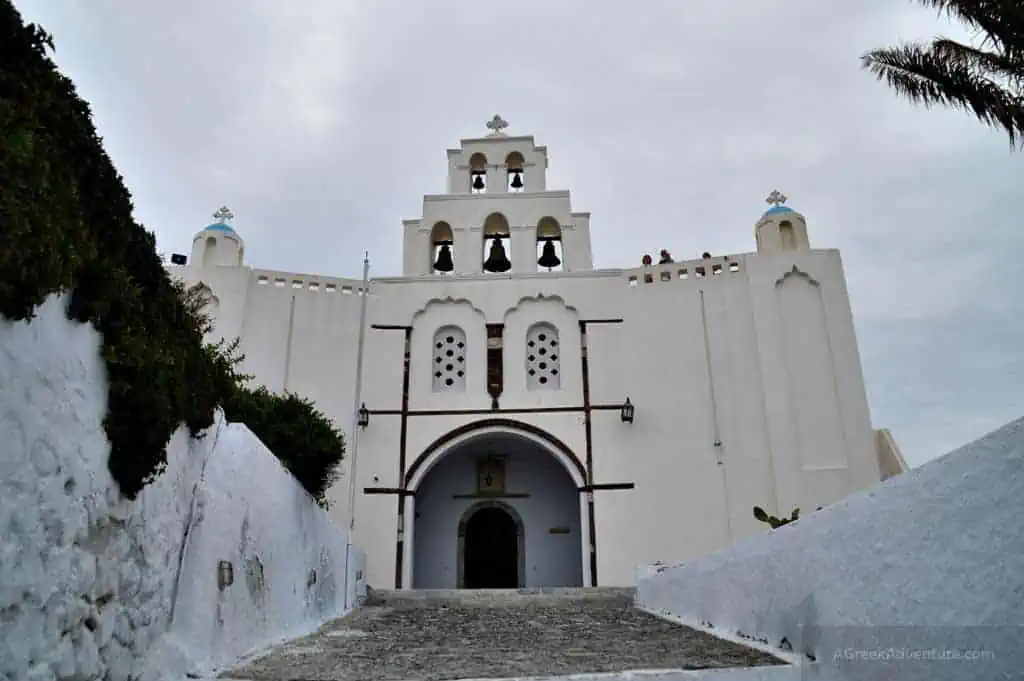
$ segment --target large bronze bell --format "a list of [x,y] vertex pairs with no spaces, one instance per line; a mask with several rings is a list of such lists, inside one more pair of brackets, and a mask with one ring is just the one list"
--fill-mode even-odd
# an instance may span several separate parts
[[506,255],[504,247],[501,238],[494,238],[491,245],[488,257],[484,263],[483,267],[484,271],[498,273],[505,272],[511,269],[511,264]]
[[482,191],[485,187],[484,179],[482,174],[474,174],[474,179],[472,184],[472,188],[477,191]]
[[561,261],[556,252],[553,239],[547,238],[543,240],[542,252],[538,260],[539,266],[551,269],[560,265]]
[[523,188],[522,176],[521,171],[517,170],[512,171],[512,177],[510,185],[512,188],[517,190]]
[[454,268],[452,253],[450,244],[445,242],[441,242],[436,261],[434,264],[434,270],[438,272],[451,272]]

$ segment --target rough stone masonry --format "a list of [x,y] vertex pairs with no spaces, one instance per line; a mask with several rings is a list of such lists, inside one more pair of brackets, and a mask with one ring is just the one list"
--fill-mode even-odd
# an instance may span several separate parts
[[536,676],[649,669],[702,669],[784,664],[772,656],[655,617],[634,608],[631,589],[573,589],[556,593],[450,592],[443,594],[379,594],[348,616],[325,625],[315,634],[290,642],[245,665],[225,673],[221,678],[251,681],[390,681],[409,680],[436,681],[456,679]]

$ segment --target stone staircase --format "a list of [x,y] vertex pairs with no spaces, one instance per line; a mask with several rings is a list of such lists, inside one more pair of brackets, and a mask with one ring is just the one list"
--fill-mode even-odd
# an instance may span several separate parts
[[258,658],[225,674],[220,678],[242,681],[436,681],[456,679],[527,677],[651,670],[714,669],[786,664],[774,657],[653,616],[633,607],[633,589],[574,588],[570,589],[372,591],[363,606],[347,616],[324,625],[318,632],[283,645]]

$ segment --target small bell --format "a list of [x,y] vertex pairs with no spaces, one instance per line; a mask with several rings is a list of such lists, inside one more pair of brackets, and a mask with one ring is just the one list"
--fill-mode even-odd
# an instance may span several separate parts
[[434,264],[434,270],[438,272],[451,272],[454,268],[451,246],[447,243],[441,242],[436,261]]
[[472,184],[472,188],[477,191],[482,191],[485,187],[485,185],[482,174],[474,174],[474,179]]
[[491,245],[488,257],[484,263],[483,267],[484,271],[498,273],[505,272],[511,269],[511,264],[506,255],[504,247],[500,238],[494,238]]
[[548,238],[543,240],[542,253],[538,260],[538,265],[549,270],[560,265],[561,261],[557,255],[553,239]]
[[510,185],[512,188],[517,190],[523,188],[522,175],[520,170],[513,170],[512,172],[513,174]]

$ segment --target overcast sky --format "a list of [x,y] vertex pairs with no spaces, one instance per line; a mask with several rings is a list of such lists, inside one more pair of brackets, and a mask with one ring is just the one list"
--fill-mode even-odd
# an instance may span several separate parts
[[400,274],[401,219],[420,216],[422,195],[445,191],[446,150],[463,137],[481,136],[494,112],[510,121],[509,134],[531,134],[550,151],[549,187],[572,189],[575,210],[591,211],[595,260],[603,267],[636,266],[642,253],[667,248],[678,258],[754,250],[753,226],[776,187],[807,217],[812,246],[841,248],[849,284],[874,424],[892,429],[908,460],[915,466],[1023,414],[1024,278],[1018,256],[1024,243],[1024,153],[1011,154],[1005,137],[958,112],[914,108],[859,68],[859,55],[873,47],[960,30],[909,0],[756,2],[752,0],[524,1],[510,3],[392,0],[181,0],[171,3],[113,1],[15,0],[27,20],[39,22],[56,37],[56,61],[92,105],[98,130],[134,197],[137,218],[157,235],[162,252],[188,252],[193,235],[222,203],[234,210],[249,264],[263,268],[359,277],[362,250],[370,250],[375,276]]

